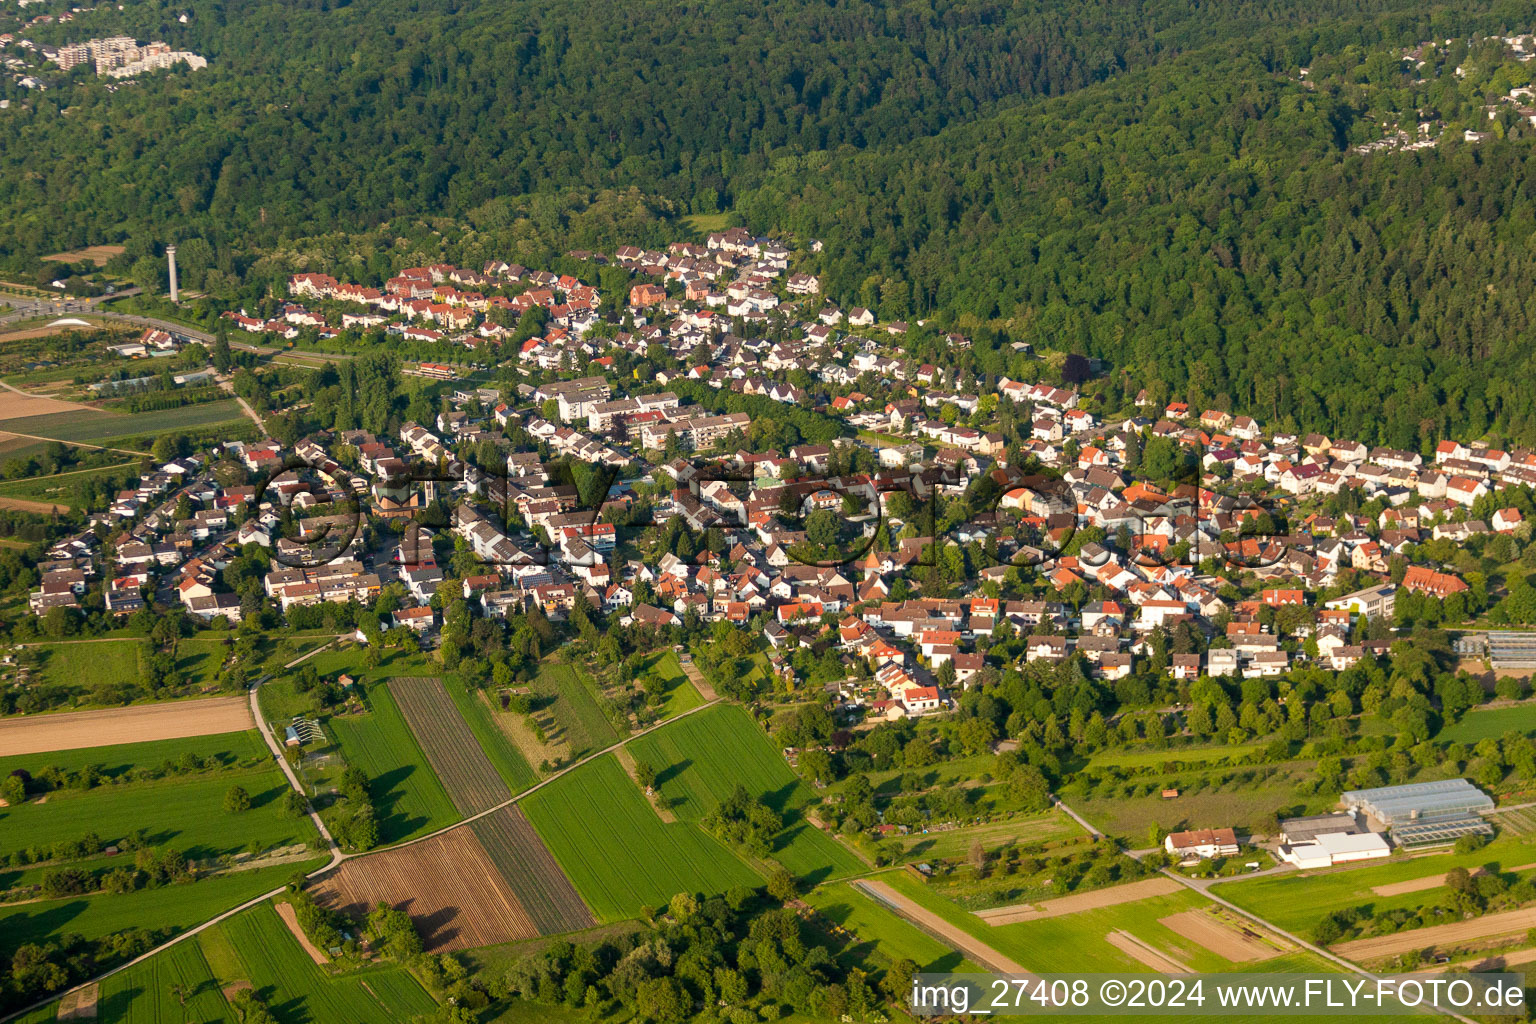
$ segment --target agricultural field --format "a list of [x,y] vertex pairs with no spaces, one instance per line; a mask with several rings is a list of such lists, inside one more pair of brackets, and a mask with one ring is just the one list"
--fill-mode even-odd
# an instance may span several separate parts
[[305,861],[219,875],[189,883],[108,896],[86,896],[15,905],[0,905],[0,956],[10,957],[16,947],[28,942],[45,942],[49,936],[70,932],[94,939],[125,930],[142,928],[168,935],[212,918],[234,906],[283,886],[295,872],[312,870],[325,862],[324,856]]
[[[314,837],[313,825],[306,819],[289,818],[282,812],[281,799],[288,786],[283,776],[269,760],[256,767],[81,790],[58,790],[19,806],[0,808],[0,857],[20,848],[41,847],[76,839],[91,830],[109,845],[142,828],[150,846],[176,848],[192,860],[206,860],[225,855],[304,843]],[[236,783],[246,789],[251,798],[251,809],[238,814],[224,810],[224,794]]]
[[1438,898],[1426,888],[1411,889],[1403,883],[1439,877],[1457,865],[1472,870],[1482,867],[1504,872],[1536,865],[1536,836],[1501,836],[1485,847],[1470,854],[1454,854],[1447,849],[1414,857],[1396,855],[1385,861],[1370,862],[1367,866],[1334,868],[1236,880],[1215,884],[1212,892],[1297,934],[1308,935],[1321,917],[1338,910],[1369,904],[1376,913],[1402,908],[1417,908]]
[[[198,943],[187,940],[101,982],[99,986],[96,1019],[114,1024],[179,1024],[194,1020],[202,1024],[235,1024],[238,1015],[227,1003]],[[57,1003],[21,1018],[19,1024],[43,1024],[54,1021],[60,1007]],[[172,987],[179,985],[186,995],[184,1005]]]
[[433,772],[386,685],[373,685],[368,691],[371,714],[333,717],[327,724],[348,762],[369,776],[372,795],[379,817],[381,843],[388,844],[431,832],[456,821],[460,816]]
[[479,693],[472,692],[458,679],[451,677],[444,679],[444,685],[454,705],[485,754],[511,792],[520,792],[537,782],[537,775],[523,755],[494,719],[496,713]]
[[126,777],[134,768],[154,768],[189,754],[200,759],[215,759],[227,767],[252,767],[270,762],[271,755],[257,731],[247,730],[194,737],[0,756],[0,777],[20,768],[36,775],[49,765],[68,772],[93,764],[107,781]]
[[269,902],[251,909],[219,925],[238,954],[245,975],[240,978],[219,978],[223,984],[247,980],[284,1024],[335,1022],[350,1024],[399,1024],[435,1010],[436,1003],[405,969],[393,966],[367,969],[340,977],[328,977],[305,953]]
[[35,435],[56,440],[101,443],[111,440],[142,436],[152,437],[163,433],[237,421],[249,423],[233,398],[157,411],[123,415],[76,410],[0,420],[0,431]]
[[982,968],[965,959],[961,954],[842,881],[820,887],[804,898],[823,917],[854,936],[852,944],[840,954],[852,966],[868,964],[873,953],[890,960],[911,959],[924,972],[981,972]]
[[1492,709],[1474,709],[1467,712],[1460,721],[1448,726],[1435,736],[1436,742],[1459,742],[1470,746],[1485,738],[1498,738],[1511,731],[1529,735],[1536,732],[1536,701]]
[[595,684],[584,678],[585,672],[579,666],[547,658],[540,666],[538,674],[532,682],[532,689],[537,696],[552,700],[552,711],[561,735],[549,737],[552,742],[566,741],[572,759],[606,748],[619,740],[620,736],[597,701]]
[[[1046,973],[1119,972],[1141,973],[1152,969],[1148,946],[1164,959],[1198,971],[1240,970],[1244,968],[1168,927],[1161,919],[1210,906],[1209,901],[1189,890],[1069,914],[994,927],[938,896],[921,883],[904,876],[885,876],[894,889],[1030,970]],[[1315,964],[1296,965],[1293,956],[1264,962],[1263,970],[1319,969]],[[1125,950],[1137,949],[1146,960]],[[1105,939],[1113,934],[1117,942]]]
[[902,860],[917,860],[928,858],[963,859],[968,855],[973,845],[979,842],[988,853],[1013,846],[1080,837],[1086,835],[1077,823],[1060,811],[1052,810],[1040,814],[1030,815],[1021,814],[985,824],[947,830],[911,834],[899,837]]
[[510,806],[475,821],[470,827],[541,934],[569,932],[594,926],[596,921],[550,852],[517,806]]
[[763,880],[725,847],[691,823],[664,824],[615,759],[607,754],[573,771],[525,798],[520,807],[600,922],[636,917],[644,907],[659,907],[679,892],[718,893],[737,885],[758,886]]
[[429,951],[457,950],[536,937],[540,933],[494,862],[468,827],[460,827],[423,841],[363,857],[348,859],[313,885],[313,894],[321,904],[359,918],[382,901],[410,913]]
[[400,677],[389,683],[389,688],[414,735],[454,804],[463,816],[473,815],[504,802],[512,796],[506,783],[483,749],[439,679],[430,677]]
[[804,810],[814,799],[810,791],[795,775],[771,741],[739,706],[714,706],[634,740],[626,747],[637,761],[649,761],[657,773],[656,789],[669,809],[680,818],[693,821],[703,817],[740,785],[773,808],[784,819],[785,829],[776,841],[771,855],[793,873],[817,882],[862,871],[863,865],[856,856],[806,820]]

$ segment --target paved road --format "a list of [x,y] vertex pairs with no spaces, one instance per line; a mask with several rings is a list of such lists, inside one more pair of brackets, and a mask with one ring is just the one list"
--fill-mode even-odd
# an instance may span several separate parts
[[1067,805],[1052,793],[1050,798],[1054,804],[1072,818],[1095,839],[1102,839],[1104,834],[1093,826],[1074,810]]

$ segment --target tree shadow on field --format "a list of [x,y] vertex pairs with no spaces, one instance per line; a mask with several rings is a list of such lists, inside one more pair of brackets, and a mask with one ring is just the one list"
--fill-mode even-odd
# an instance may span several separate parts
[[407,794],[403,784],[416,770],[416,765],[403,765],[376,776],[369,789],[373,795],[380,825],[380,841],[386,844],[413,831],[426,823],[426,817],[411,817],[398,809]]
[[665,783],[681,776],[693,763],[691,759],[685,758],[680,761],[657,771],[653,788],[659,790]]
[[88,901],[77,898],[55,904],[41,904],[45,908],[34,912],[22,911],[7,918],[4,929],[0,929],[0,956],[8,961],[18,946],[28,942],[44,942],[49,935],[60,933],[67,924],[86,911],[89,905]]

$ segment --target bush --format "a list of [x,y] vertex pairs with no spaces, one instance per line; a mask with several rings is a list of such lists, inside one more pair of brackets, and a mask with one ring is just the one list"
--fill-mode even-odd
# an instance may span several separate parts
[[1476,834],[1468,834],[1457,839],[1453,848],[1455,854],[1461,855],[1473,853],[1487,845],[1488,841],[1487,836]]
[[251,808],[251,796],[242,786],[234,785],[227,791],[224,800],[224,808],[227,812],[236,813],[243,813]]

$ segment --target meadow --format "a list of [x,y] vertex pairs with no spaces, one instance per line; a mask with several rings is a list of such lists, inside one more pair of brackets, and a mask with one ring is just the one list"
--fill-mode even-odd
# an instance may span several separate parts
[[1204,769],[1201,777],[1235,774],[1228,782],[1195,791],[1186,787],[1176,799],[1158,800],[1156,792],[1124,795],[1124,786],[1160,786],[1202,771],[1197,768],[1170,774],[1148,769],[1126,783],[1110,783],[1088,788],[1078,779],[1060,788],[1060,798],[1105,834],[1129,841],[1134,846],[1144,845],[1149,826],[1155,823],[1165,831],[1204,826],[1208,821],[1229,824],[1242,829],[1272,812],[1284,812],[1282,816],[1325,812],[1333,802],[1332,796],[1300,797],[1294,784],[1308,773],[1310,766],[1299,761],[1280,765],[1274,776],[1244,782],[1238,773],[1267,771],[1269,767]]
[[381,844],[388,844],[431,832],[458,820],[460,816],[438,778],[433,773],[386,685],[373,685],[368,691],[371,714],[332,717],[327,723],[347,761],[369,777],[371,795],[378,814]]
[[1192,765],[1242,758],[1265,749],[1263,743],[1226,744],[1211,746],[1165,747],[1161,749],[1108,749],[1096,753],[1087,761],[1090,768],[1108,767],[1161,769],[1165,765],[1180,763]]
[[874,954],[888,961],[911,959],[922,972],[981,972],[981,968],[944,943],[934,938],[872,899],[843,882],[821,886],[804,898],[824,918],[853,934],[854,940],[838,956],[850,966],[867,965]]
[[1340,909],[1369,905],[1375,914],[1399,908],[1416,908],[1439,902],[1444,890],[1429,890],[1382,897],[1373,891],[1374,887],[1444,874],[1455,866],[1471,869],[1488,866],[1502,872],[1536,863],[1536,836],[1502,836],[1485,847],[1468,854],[1453,854],[1448,848],[1415,857],[1394,856],[1384,862],[1236,880],[1215,885],[1212,892],[1285,928],[1307,936],[1322,916]]
[[92,764],[108,779],[121,778],[135,768],[156,768],[168,761],[175,761],[188,753],[201,759],[214,758],[226,767],[255,767],[269,762],[271,756],[257,731],[248,730],[202,736],[0,757],[0,776],[4,776],[19,768],[36,775],[48,765],[71,772]]
[[75,933],[90,939],[130,929],[145,929],[168,934],[200,923],[248,900],[283,886],[295,872],[313,870],[326,860],[318,856],[308,861],[228,873],[191,882],[123,894],[75,897],[16,905],[0,905],[0,956],[9,957],[20,944],[44,941],[51,935]]
[[235,421],[248,421],[233,398],[157,411],[123,415],[76,410],[0,420],[0,431],[28,434],[61,440],[100,443],[110,440],[142,436],[152,436],[168,432]]
[[76,486],[88,480],[110,477],[123,481],[138,475],[138,462],[123,462],[113,465],[71,470],[58,474],[22,478],[0,482],[0,496],[57,501],[62,504],[69,504]]
[[1184,891],[1066,915],[994,927],[934,893],[921,882],[895,873],[881,876],[895,889],[1028,969],[1047,973],[1117,972],[1146,973],[1149,968],[1104,940],[1113,931],[1126,931],[1198,971],[1260,970],[1265,971],[1323,970],[1322,964],[1302,952],[1240,966],[1181,936],[1159,922],[1162,917],[1211,905],[1200,893]]
[[34,650],[41,656],[36,675],[40,682],[76,690],[88,681],[91,686],[106,684],[136,685],[140,679],[137,653],[142,641],[130,639],[97,643],[59,643],[40,646]]
[[[47,847],[57,842],[77,839],[90,830],[108,844],[115,843],[142,828],[149,846],[175,848],[194,860],[307,842],[315,833],[309,820],[284,815],[281,800],[288,783],[273,765],[267,761],[259,768],[98,787],[88,790],[59,790],[48,794],[45,802],[34,801],[0,809],[0,857],[20,848]],[[253,803],[249,810],[236,814],[223,809],[224,794],[236,783],[246,789]]]
[[660,907],[678,892],[717,893],[738,885],[758,886],[763,880],[721,844],[690,822],[663,823],[613,755],[604,755],[524,798],[519,805],[600,922],[637,917],[645,907]]
[[[185,941],[101,982],[99,990],[97,1019],[115,1024],[182,1024],[187,1021],[196,1021],[200,1024],[235,1024],[238,1015],[227,1003],[198,943]],[[46,1024],[55,1020],[56,1003],[21,1018],[19,1024]],[[173,994],[172,985],[185,989],[185,1005]]]
[[661,718],[670,718],[699,706],[704,702],[703,698],[684,672],[674,651],[667,650],[650,659],[644,670],[646,674],[662,678],[666,684],[665,696],[659,708]]
[[771,741],[741,707],[723,705],[710,708],[631,741],[627,748],[637,761],[647,761],[657,770],[656,788],[665,804],[682,819],[695,820],[704,817],[739,785],[777,811],[785,821],[785,830],[775,839],[772,856],[794,874],[815,882],[860,872],[864,865],[855,855],[805,820],[804,809],[815,797],[795,775]]
[[930,858],[962,859],[968,856],[974,843],[980,843],[985,851],[992,852],[1015,845],[1045,843],[1053,840],[1086,836],[1085,832],[1069,817],[1057,809],[1034,815],[1020,814],[984,824],[942,831],[921,832],[899,837],[903,860]]
[[594,685],[584,678],[585,672],[578,666],[555,660],[544,660],[532,684],[533,692],[540,697],[553,700],[552,710],[556,721],[567,739],[570,755],[574,759],[607,747],[618,741],[619,735],[597,701]]
[[1491,709],[1474,709],[1467,712],[1460,721],[1446,727],[1434,737],[1437,742],[1459,742],[1470,746],[1485,738],[1498,738],[1511,731],[1529,735],[1536,732],[1536,702],[1526,702],[1521,704]]
[[473,693],[456,677],[444,677],[443,682],[449,696],[474,737],[511,792],[518,793],[532,785],[538,780],[533,769],[491,717],[494,713],[486,702]]
[[327,976],[300,946],[270,903],[261,904],[216,926],[236,952],[244,975],[239,978],[221,978],[221,982],[248,980],[281,1024],[344,1022],[348,1024],[396,1024],[433,1011],[436,1003],[405,969],[393,966],[374,968],[334,978]]

